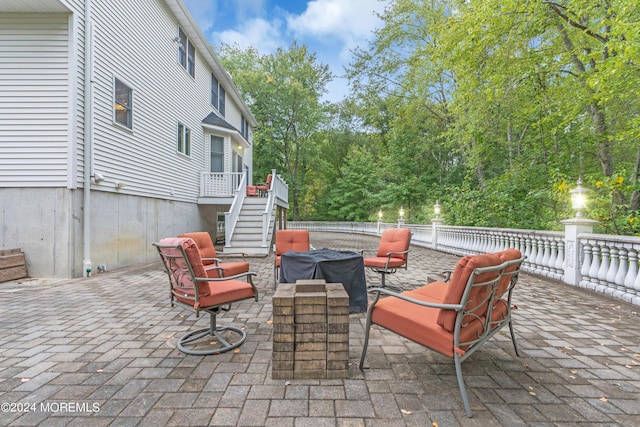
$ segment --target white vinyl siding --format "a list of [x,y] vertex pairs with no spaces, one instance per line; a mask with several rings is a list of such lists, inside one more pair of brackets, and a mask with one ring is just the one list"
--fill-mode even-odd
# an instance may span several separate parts
[[69,81],[68,28],[69,14],[0,14],[0,187],[67,187],[70,167],[68,149],[69,135]]

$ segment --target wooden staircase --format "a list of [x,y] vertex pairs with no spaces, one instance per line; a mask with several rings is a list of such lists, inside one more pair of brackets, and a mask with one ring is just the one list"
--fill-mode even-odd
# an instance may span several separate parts
[[249,255],[267,255],[270,253],[273,230],[273,226],[275,219],[275,204],[271,206],[273,210],[265,244],[263,242],[263,214],[268,205],[269,198],[265,197],[246,197],[242,206],[234,232],[231,238],[231,246],[224,246],[223,253],[245,253]]

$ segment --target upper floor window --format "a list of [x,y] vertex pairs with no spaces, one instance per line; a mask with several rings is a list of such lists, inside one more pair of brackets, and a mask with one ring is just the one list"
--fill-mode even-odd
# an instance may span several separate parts
[[183,124],[178,122],[177,147],[177,151],[187,156],[190,156],[190,136],[191,132],[190,129]]
[[249,137],[249,125],[246,119],[245,119],[243,115],[241,118],[241,133],[244,138],[248,141]]
[[115,122],[132,130],[132,88],[117,78],[114,78],[114,113],[113,118]]
[[183,30],[179,27],[179,35],[178,33],[179,41],[178,51],[179,55],[179,62],[187,71],[192,77],[195,77],[195,48],[191,41],[187,37]]
[[216,78],[212,73],[211,78],[211,103],[213,107],[217,109],[224,118],[225,112],[225,91]]

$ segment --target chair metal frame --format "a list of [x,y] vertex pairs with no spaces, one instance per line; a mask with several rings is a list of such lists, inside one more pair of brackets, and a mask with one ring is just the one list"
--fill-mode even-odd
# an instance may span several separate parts
[[[520,267],[525,257],[519,259],[505,262],[499,265],[475,269],[467,281],[460,303],[456,304],[448,304],[424,301],[412,298],[402,294],[390,291],[384,288],[373,288],[369,292],[375,293],[374,299],[370,304],[367,311],[364,343],[359,365],[361,371],[365,369],[364,365],[369,339],[372,323],[372,314],[378,301],[382,295],[394,298],[398,298],[413,304],[436,309],[448,309],[457,311],[453,336],[453,356],[458,384],[466,414],[470,419],[472,415],[464,382],[461,364],[483,345],[488,340],[501,330],[504,326],[508,325],[514,349],[516,356],[520,356],[515,338],[511,313],[511,306],[512,292],[517,282]],[[470,318],[481,323],[483,332],[471,341],[460,342],[461,331],[469,322]],[[491,288],[486,298],[471,307],[467,307],[468,299],[472,289],[478,287],[487,287]],[[492,307],[503,295],[507,295],[505,317],[499,320],[492,320]],[[485,282],[474,283],[476,276],[491,272],[499,272],[496,277]],[[504,275],[510,276],[508,287],[498,295],[496,291],[499,284]],[[485,305],[489,306],[484,316],[479,316],[474,312]],[[507,271],[513,265],[518,265],[514,270]],[[417,343],[424,346],[431,349],[427,344]],[[387,329],[384,325],[377,326]]]
[[[404,251],[388,252],[386,254],[387,260],[384,267],[379,267],[367,266],[365,262],[365,267],[381,275],[381,282],[380,287],[384,288],[386,287],[394,290],[398,292],[402,292],[402,288],[394,285],[386,285],[386,274],[395,274],[398,269],[408,270],[408,254],[410,249]],[[403,255],[403,254],[407,255],[402,266],[396,267],[388,267],[393,255]],[[378,248],[374,249],[364,249],[360,251],[362,258],[366,261],[365,252],[377,252]],[[407,246],[409,248],[411,241],[411,233],[409,233],[409,240]],[[375,285],[368,287],[371,288],[377,287]]]
[[[195,273],[183,246],[179,244],[172,245],[152,243],[157,249],[169,278],[171,306],[174,307],[176,303],[194,309],[198,318],[201,310],[210,314],[210,323],[208,327],[203,328],[188,332],[179,338],[177,342],[177,348],[185,354],[200,355],[218,354],[232,350],[240,346],[246,339],[246,332],[240,328],[233,326],[217,326],[217,314],[223,311],[230,311],[231,303],[253,298],[258,301],[258,291],[252,280],[252,276],[256,276],[256,273],[250,272],[222,278],[216,277],[196,277]],[[219,304],[204,307],[200,306],[200,293],[198,283],[203,282],[222,282],[239,279],[244,277],[253,289],[253,297],[223,302]],[[208,335],[212,336],[223,347],[204,350],[198,350],[185,347],[185,345],[201,339]],[[241,336],[234,341],[228,341],[221,333],[226,331],[231,331]],[[182,279],[186,275],[195,286],[188,288],[184,286]],[[188,289],[193,291],[193,297],[179,291],[181,289]],[[180,251],[175,254],[168,254],[162,249],[174,249]],[[222,270],[222,267],[209,267],[204,271],[218,270]],[[190,302],[181,301],[177,296]],[[183,266],[178,260],[183,259]]]

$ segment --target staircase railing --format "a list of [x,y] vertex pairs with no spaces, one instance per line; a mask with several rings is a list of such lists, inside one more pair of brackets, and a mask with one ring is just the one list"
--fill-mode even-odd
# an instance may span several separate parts
[[226,230],[225,235],[225,246],[231,246],[231,239],[235,229],[244,200],[246,196],[246,174],[242,174],[239,184],[234,193],[234,199],[228,212],[225,212],[225,226]]
[[270,243],[270,231],[272,230],[271,223],[273,217],[274,205],[277,199],[288,205],[288,186],[281,176],[277,175],[275,168],[272,171],[272,177],[271,185],[267,193],[268,200],[262,215],[262,246],[267,247]]

